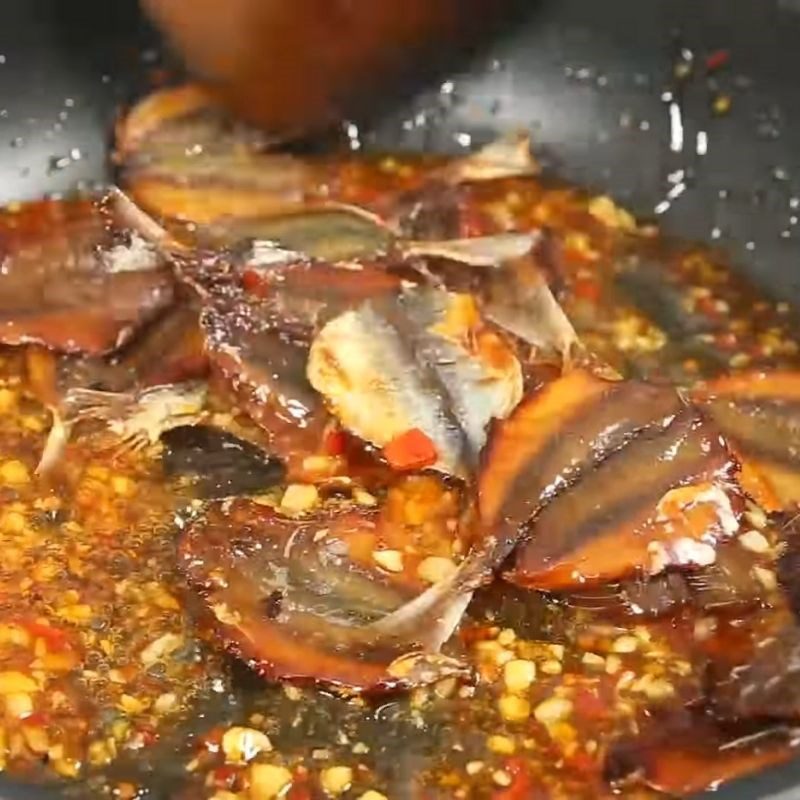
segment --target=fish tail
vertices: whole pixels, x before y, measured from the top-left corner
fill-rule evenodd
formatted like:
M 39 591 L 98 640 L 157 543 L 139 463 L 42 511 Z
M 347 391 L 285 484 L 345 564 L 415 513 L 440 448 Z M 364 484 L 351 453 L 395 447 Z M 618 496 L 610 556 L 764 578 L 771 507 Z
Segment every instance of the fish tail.
M 66 418 L 72 422 L 88 419 L 110 421 L 120 417 L 135 404 L 135 399 L 131 394 L 109 392 L 80 388 L 73 388 L 66 394 L 64 405 L 66 409 Z
M 150 446 L 151 442 L 149 438 L 145 432 L 140 430 L 128 432 L 119 442 L 118 441 L 112 449 L 115 456 L 123 456 L 134 455 L 143 452 Z
M 52 416 L 52 424 L 49 432 L 39 461 L 34 473 L 40 476 L 49 474 L 61 459 L 71 434 L 72 424 L 64 420 L 57 408 L 50 408 Z
M 492 573 L 497 560 L 498 543 L 491 538 L 484 544 L 474 549 L 451 576 L 435 584 L 413 599 L 385 617 L 370 625 L 372 632 L 383 638 L 408 641 L 418 645 L 428 652 L 438 652 L 453 633 L 471 600 L 474 592 Z
M 113 186 L 104 200 L 107 209 L 129 228 L 139 234 L 143 239 L 165 255 L 169 256 L 186 252 L 188 248 L 181 243 L 151 216 L 140 207 L 124 192 L 120 188 Z

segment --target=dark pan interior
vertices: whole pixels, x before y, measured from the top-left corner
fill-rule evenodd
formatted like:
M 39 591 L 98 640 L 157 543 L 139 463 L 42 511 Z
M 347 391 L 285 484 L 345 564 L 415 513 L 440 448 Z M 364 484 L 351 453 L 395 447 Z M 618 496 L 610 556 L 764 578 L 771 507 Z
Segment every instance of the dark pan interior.
M 562 178 L 608 192 L 641 215 L 650 215 L 682 181 L 687 186 L 659 217 L 666 231 L 721 244 L 749 274 L 776 296 L 800 301 L 800 272 L 797 268 L 800 202 L 800 0 L 558 0 L 538 0 L 527 23 L 475 60 L 472 70 L 453 77 L 445 92 L 431 88 L 362 134 L 364 146 L 377 149 L 418 148 L 453 151 L 488 140 L 498 130 L 529 127 L 542 162 Z M 107 179 L 106 157 L 109 132 L 116 108 L 144 84 L 159 61 L 158 42 L 130 1 L 3 0 L 0 15 L 0 202 L 22 199 Z M 714 793 L 718 799 L 759 798 L 786 799 L 800 794 L 800 766 L 787 766 Z M 730 65 L 713 80 L 699 74 L 675 93 L 673 65 L 682 48 L 689 48 L 699 63 L 719 49 L 730 50 Z M 0 781 L 0 798 L 37 798 L 38 790 Z M 670 123 L 668 90 L 679 105 L 683 145 L 677 148 L 680 130 Z M 710 107 L 717 92 L 731 97 L 730 112 L 716 117 Z

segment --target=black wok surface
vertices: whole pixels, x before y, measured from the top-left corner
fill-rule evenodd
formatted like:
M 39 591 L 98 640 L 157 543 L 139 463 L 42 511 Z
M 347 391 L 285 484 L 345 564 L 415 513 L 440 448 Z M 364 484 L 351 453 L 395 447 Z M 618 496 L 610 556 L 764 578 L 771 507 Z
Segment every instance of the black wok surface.
M 472 69 L 427 92 L 359 136 L 365 147 L 382 149 L 417 148 L 452 151 L 488 140 L 498 130 L 529 127 L 544 165 L 566 179 L 610 193 L 641 215 L 658 217 L 666 230 L 681 236 L 716 242 L 730 251 L 739 265 L 775 295 L 800 301 L 800 79 L 800 0 L 539 0 L 526 24 L 477 59 Z M 108 179 L 107 146 L 116 108 L 144 85 L 159 60 L 158 42 L 129 0 L 3 0 L 0 15 L 0 202 L 34 197 Z M 800 796 L 800 763 L 740 782 L 713 795 L 723 800 L 762 798 L 781 800 Z M 676 93 L 673 66 L 683 47 L 691 51 L 697 65 L 718 49 L 730 50 L 730 64 L 710 81 L 701 69 Z M 39 790 L 0 781 L 0 798 L 38 798 Z M 710 106 L 719 92 L 731 98 L 730 112 L 716 116 Z M 677 107 L 670 122 L 668 91 Z

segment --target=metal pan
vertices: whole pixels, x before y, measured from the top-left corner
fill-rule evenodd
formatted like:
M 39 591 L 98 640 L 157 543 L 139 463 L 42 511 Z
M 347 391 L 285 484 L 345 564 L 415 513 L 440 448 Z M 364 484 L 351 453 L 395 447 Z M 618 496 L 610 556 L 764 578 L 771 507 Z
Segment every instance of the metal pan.
M 605 0 L 540 0 L 527 21 L 444 87 L 428 90 L 360 135 L 365 147 L 383 149 L 427 149 L 452 151 L 488 140 L 499 130 L 529 127 L 544 165 L 566 179 L 610 193 L 640 214 L 659 217 L 666 231 L 723 245 L 753 278 L 775 296 L 800 302 L 800 273 L 796 268 L 800 230 L 800 65 L 800 0 Z M 100 0 L 5 0 L 0 7 L 0 196 L 2 202 L 68 191 L 78 184 L 106 180 L 108 136 L 116 109 L 144 83 L 159 60 L 158 41 L 129 0 L 105 3 Z M 800 763 L 733 784 L 713 795 L 720 800 L 763 798 L 782 800 L 800 795 Z M 698 62 L 718 50 L 730 51 L 730 63 L 722 74 L 707 76 L 702 69 L 676 91 L 673 67 L 682 48 L 689 48 Z M 0 798 L 51 797 L 48 791 L 2 781 Z M 727 114 L 715 114 L 712 104 L 719 95 L 731 99 Z

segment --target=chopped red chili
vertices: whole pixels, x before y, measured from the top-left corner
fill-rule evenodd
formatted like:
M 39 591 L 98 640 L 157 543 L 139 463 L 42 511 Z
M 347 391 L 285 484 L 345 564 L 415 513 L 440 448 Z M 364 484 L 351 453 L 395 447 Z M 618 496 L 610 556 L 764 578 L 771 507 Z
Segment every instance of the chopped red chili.
M 469 205 L 465 205 L 460 211 L 460 236 L 467 238 L 485 236 L 492 228 L 491 221 L 484 212 L 479 209 Z
M 31 621 L 24 623 L 24 626 L 32 636 L 44 639 L 47 644 L 49 650 L 58 650 L 62 649 L 68 645 L 68 638 L 66 632 L 57 628 L 39 622 Z
M 586 719 L 602 719 L 609 716 L 609 709 L 606 703 L 588 689 L 580 689 L 576 694 L 574 701 L 576 713 L 580 716 Z
M 420 429 L 413 428 L 396 437 L 384 447 L 383 452 L 386 459 L 392 468 L 401 471 L 420 469 L 431 466 L 437 461 L 438 455 L 433 441 Z
M 210 781 L 214 788 L 228 790 L 234 787 L 240 771 L 235 767 L 231 765 L 224 765 L 214 769 L 211 773 Z
M 258 296 L 265 296 L 268 292 L 268 284 L 258 270 L 248 269 L 242 273 L 241 279 L 243 288 L 249 293 Z
M 492 800 L 541 800 L 546 796 L 541 785 L 532 776 L 529 764 L 523 758 L 517 757 L 506 758 L 504 768 L 513 781 L 509 786 L 492 794 Z
M 720 49 L 711 53 L 706 59 L 706 67 L 709 72 L 712 72 L 721 69 L 729 63 L 731 55 L 730 51 L 726 49 Z
M 324 436 L 323 449 L 326 455 L 333 456 L 338 456 L 344 453 L 346 445 L 346 435 L 343 430 L 335 429 L 330 431 Z
M 575 296 L 594 304 L 600 300 L 601 288 L 600 284 L 593 280 L 580 280 L 576 282 L 574 289 Z

